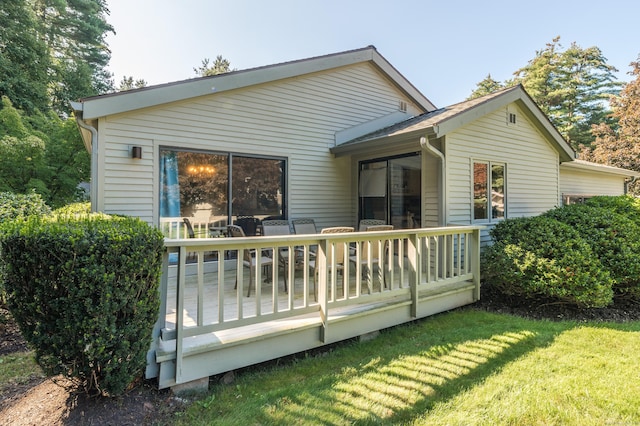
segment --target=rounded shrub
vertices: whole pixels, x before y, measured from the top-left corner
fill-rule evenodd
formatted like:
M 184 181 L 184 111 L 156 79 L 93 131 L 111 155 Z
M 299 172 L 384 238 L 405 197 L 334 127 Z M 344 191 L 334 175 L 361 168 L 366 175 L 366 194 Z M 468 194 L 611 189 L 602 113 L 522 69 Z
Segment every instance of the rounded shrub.
M 0 192 L 0 223 L 17 218 L 23 218 L 34 215 L 44 215 L 48 214 L 52 211 L 39 194 L 35 193 L 23 194 L 16 194 L 8 192 Z
M 500 222 L 491 232 L 494 243 L 485 249 L 482 255 L 483 274 L 486 284 L 505 294 L 532 299 L 540 298 L 555 300 L 583 307 L 604 307 L 612 302 L 613 293 L 612 289 L 613 281 L 592 251 L 590 246 L 569 226 L 549 217 L 540 216 L 536 217 L 511 219 Z
M 72 203 L 58 208 L 53 211 L 53 214 L 58 215 L 66 215 L 70 216 L 79 215 L 90 214 L 91 210 L 91 206 L 90 202 L 78 202 L 76 203 Z
M 548 217 L 553 218 L 568 225 L 580 234 L 590 246 L 594 254 L 609 272 L 614 281 L 614 291 L 617 297 L 625 297 L 640 300 L 640 227 L 631 219 L 624 215 L 618 213 L 615 211 L 626 211 L 627 200 L 616 197 L 617 201 L 610 197 L 607 203 L 601 203 L 603 207 L 587 204 L 576 204 L 554 209 L 544 214 Z
M 589 199 L 584 203 L 588 206 L 606 208 L 614 212 L 622 215 L 633 221 L 636 225 L 640 226 L 640 200 L 631 196 L 625 195 L 620 196 L 597 196 Z
M 54 215 L 41 218 L 34 217 L 5 223 L 0 229 L 0 260 L 6 264 L 2 275 L 7 293 L 8 307 L 18 323 L 25 338 L 35 351 L 37 362 L 48 375 L 62 374 L 79 382 L 87 392 L 114 396 L 123 393 L 139 377 L 146 364 L 146 354 L 150 346 L 152 328 L 158 316 L 159 306 L 158 290 L 164 239 L 160 232 L 138 219 L 97 215 L 89 215 L 75 218 Z

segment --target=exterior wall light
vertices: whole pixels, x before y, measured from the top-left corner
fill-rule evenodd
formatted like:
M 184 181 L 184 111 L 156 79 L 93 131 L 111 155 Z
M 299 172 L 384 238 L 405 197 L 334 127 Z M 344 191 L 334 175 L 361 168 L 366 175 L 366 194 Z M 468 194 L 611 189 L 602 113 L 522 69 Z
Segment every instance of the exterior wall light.
M 133 146 L 131 150 L 131 158 L 136 159 L 141 159 L 142 157 L 142 147 L 138 146 Z

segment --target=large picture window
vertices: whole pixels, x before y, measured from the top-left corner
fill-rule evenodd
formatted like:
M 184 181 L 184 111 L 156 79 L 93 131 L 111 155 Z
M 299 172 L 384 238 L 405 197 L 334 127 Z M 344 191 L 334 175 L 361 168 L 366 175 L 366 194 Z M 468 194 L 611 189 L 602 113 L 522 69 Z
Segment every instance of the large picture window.
M 488 162 L 473 162 L 473 220 L 488 221 L 504 219 L 506 202 L 505 193 L 505 165 Z
M 285 178 L 286 162 L 282 159 L 257 157 L 227 153 L 216 153 L 160 149 L 160 218 L 188 218 L 191 222 L 206 225 L 205 229 L 223 227 L 230 223 L 236 223 L 239 218 L 254 218 L 256 223 L 267 217 L 285 217 Z

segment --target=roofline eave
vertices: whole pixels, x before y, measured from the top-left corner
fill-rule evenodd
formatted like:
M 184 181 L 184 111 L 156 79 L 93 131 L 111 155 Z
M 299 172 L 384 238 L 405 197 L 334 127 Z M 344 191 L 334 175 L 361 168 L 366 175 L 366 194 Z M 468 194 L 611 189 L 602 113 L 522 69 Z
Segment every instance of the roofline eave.
M 435 109 L 434 105 L 401 74 L 371 45 L 365 48 L 323 56 L 244 70 L 230 72 L 209 77 L 202 77 L 122 92 L 86 98 L 81 100 L 84 119 L 91 119 L 203 96 L 294 77 L 369 61 L 391 80 L 393 84 L 401 90 L 421 108 L 426 112 Z

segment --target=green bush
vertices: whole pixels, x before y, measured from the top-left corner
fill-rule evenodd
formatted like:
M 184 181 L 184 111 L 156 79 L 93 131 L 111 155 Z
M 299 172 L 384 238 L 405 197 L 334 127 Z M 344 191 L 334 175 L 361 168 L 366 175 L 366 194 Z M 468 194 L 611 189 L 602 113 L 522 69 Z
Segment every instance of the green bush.
M 538 217 L 511 219 L 500 222 L 490 233 L 495 243 L 484 250 L 482 257 L 484 283 L 506 294 L 533 299 L 538 298 L 552 299 L 583 307 L 604 307 L 612 302 L 613 293 L 612 289 L 613 281 L 592 251 L 590 246 L 582 239 L 579 233 L 567 225 L 548 217 Z
M 640 226 L 640 200 L 628 195 L 621 196 L 599 196 L 588 199 L 585 204 L 589 206 L 606 208 L 624 216 L 633 221 L 636 225 Z
M 163 250 L 163 238 L 160 232 L 138 219 L 97 215 L 75 218 L 61 216 L 37 217 L 5 223 L 0 229 L 0 259 L 6 266 L 2 277 L 6 287 L 9 308 L 18 323 L 25 338 L 35 350 L 37 362 L 48 375 L 63 374 L 78 381 L 87 392 L 108 395 L 122 394 L 134 380 L 138 379 L 146 363 L 146 353 L 150 347 L 152 327 L 158 317 L 159 303 L 158 287 L 161 270 L 161 254 Z
M 52 211 L 46 204 L 40 195 L 36 193 L 24 194 L 16 194 L 8 192 L 0 192 L 0 222 L 2 222 L 18 218 L 24 218 L 33 215 L 44 215 L 48 214 Z
M 68 216 L 89 214 L 91 211 L 91 206 L 90 202 L 78 202 L 76 203 L 72 203 L 56 209 L 53 212 L 53 214 L 58 215 L 68 215 Z
M 607 207 L 600 207 L 596 205 L 579 204 L 571 205 L 549 211 L 544 215 L 558 220 L 568 225 L 580 234 L 589 245 L 602 264 L 609 272 L 614 281 L 614 291 L 618 297 L 627 297 L 640 300 L 640 227 L 631 219 L 624 215 L 615 212 L 620 211 L 631 214 L 636 210 L 626 207 L 631 205 L 624 198 L 610 197 L 605 202 L 604 197 L 599 204 Z

